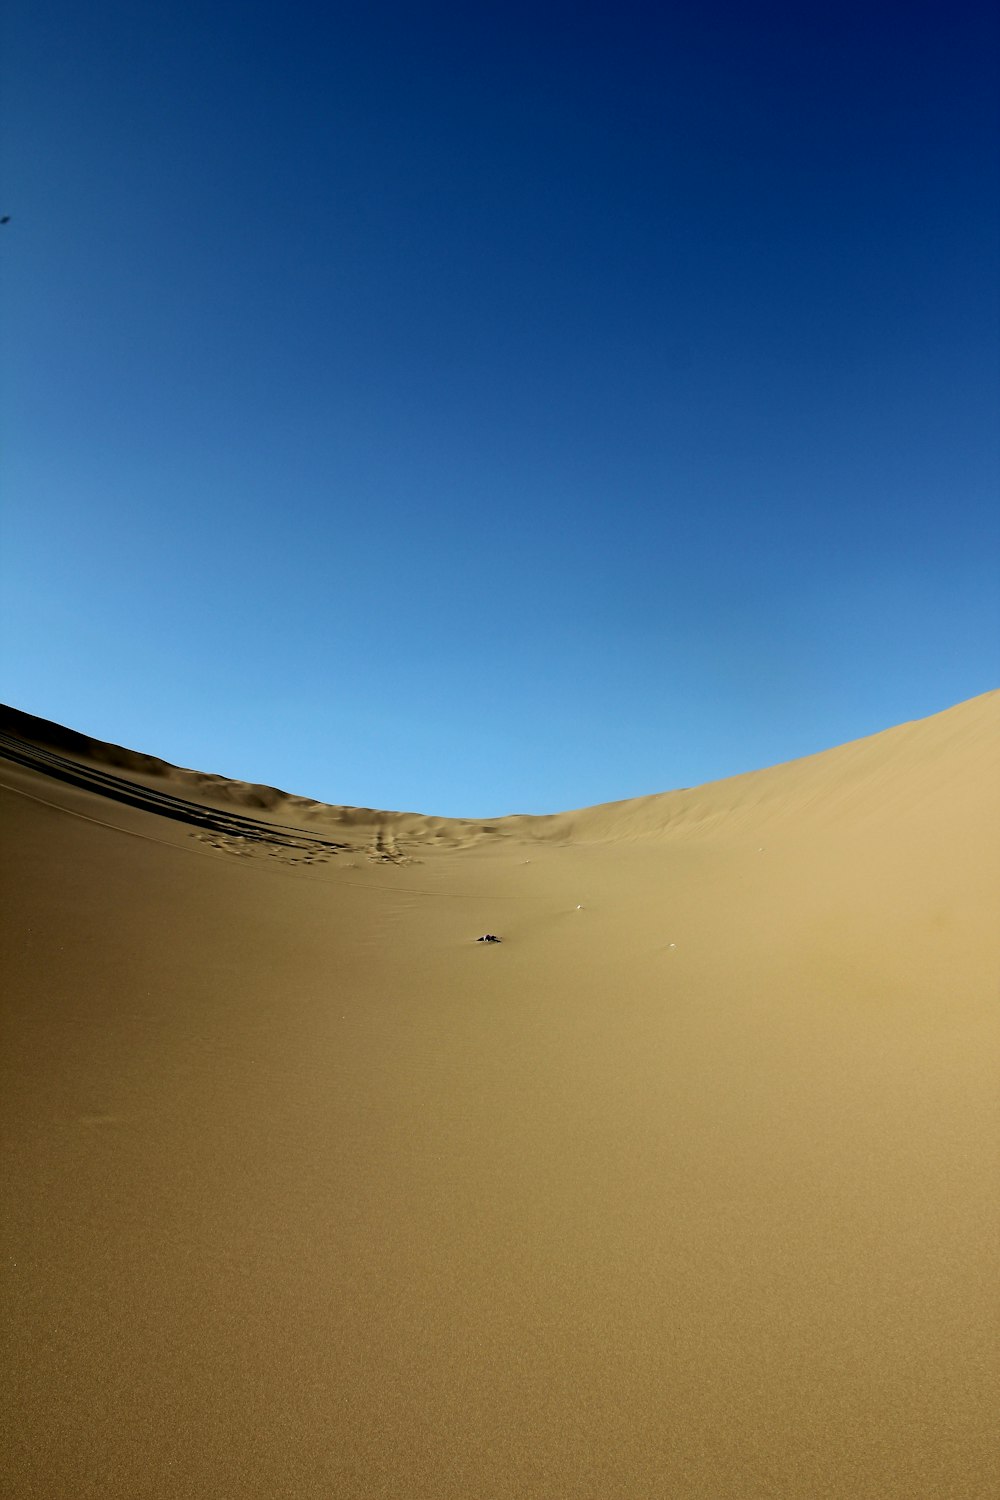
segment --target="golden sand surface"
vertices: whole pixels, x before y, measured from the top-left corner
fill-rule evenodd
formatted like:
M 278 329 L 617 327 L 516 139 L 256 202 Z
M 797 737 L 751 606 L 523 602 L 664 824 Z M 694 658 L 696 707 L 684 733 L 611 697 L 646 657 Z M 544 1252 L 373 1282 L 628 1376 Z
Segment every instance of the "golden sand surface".
M 997 1254 L 1000 1147 L 1000 693 L 824 754 L 698 788 L 546 818 L 459 821 L 331 807 L 180 770 L 7 711 L 0 764 L 3 827 L 4 1493 L 20 1499 L 480 1500 L 674 1500 L 983 1500 L 1000 1492 Z

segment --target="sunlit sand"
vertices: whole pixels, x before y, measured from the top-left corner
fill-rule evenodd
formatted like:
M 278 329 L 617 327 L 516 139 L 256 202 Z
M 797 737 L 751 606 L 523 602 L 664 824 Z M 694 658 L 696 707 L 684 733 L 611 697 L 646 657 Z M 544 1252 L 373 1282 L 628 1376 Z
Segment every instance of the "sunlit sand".
M 1000 1069 L 1000 693 L 824 754 L 694 789 L 541 818 L 465 821 L 332 807 L 171 767 L 7 712 L 0 764 L 4 838 L 4 1015 L 6 1494 L 22 1497 L 355 1497 L 787 1500 L 984 1500 L 998 1481 L 997 1261 Z

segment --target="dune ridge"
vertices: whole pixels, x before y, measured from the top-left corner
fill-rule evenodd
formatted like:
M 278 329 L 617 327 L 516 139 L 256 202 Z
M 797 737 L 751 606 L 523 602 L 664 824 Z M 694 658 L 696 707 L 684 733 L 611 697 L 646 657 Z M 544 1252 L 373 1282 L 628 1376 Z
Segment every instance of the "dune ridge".
M 703 828 L 712 819 L 790 818 L 812 809 L 841 817 L 851 804 L 888 789 L 893 777 L 919 763 L 929 786 L 940 792 L 939 772 L 950 784 L 970 774 L 978 777 L 988 798 L 991 790 L 990 770 L 996 768 L 995 738 L 1000 731 L 1000 690 L 994 690 L 923 720 L 913 721 L 814 755 L 702 785 L 545 815 L 509 814 L 490 819 L 466 819 L 329 804 L 274 788 L 176 766 L 155 757 L 95 739 L 0 704 L 0 734 L 94 767 L 114 767 L 128 774 L 121 779 L 151 788 L 164 781 L 197 804 L 248 809 L 275 817 L 284 810 L 293 822 L 345 826 L 391 825 L 409 837 L 438 836 L 454 846 L 487 836 L 601 840 L 658 835 L 692 822 Z
M 4 969 L 0 1109 L 4 1138 L 3 1353 L 10 1380 L 2 1452 L 11 1493 L 27 1497 L 453 1497 L 912 1500 L 985 1500 L 1000 1480 L 996 1185 L 1000 1163 L 1000 692 L 821 754 L 708 785 L 548 816 L 468 820 L 335 807 L 182 769 L 5 709 L 0 720 Z

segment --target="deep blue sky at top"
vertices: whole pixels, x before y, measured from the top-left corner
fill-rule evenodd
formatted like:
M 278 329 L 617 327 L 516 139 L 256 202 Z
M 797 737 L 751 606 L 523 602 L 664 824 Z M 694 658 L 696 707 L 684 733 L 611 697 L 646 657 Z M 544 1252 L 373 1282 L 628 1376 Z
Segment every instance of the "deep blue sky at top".
M 182 762 L 336 801 L 474 815 L 550 810 L 690 784 L 818 750 L 967 698 L 998 683 L 998 38 L 993 4 L 540 4 L 177 4 L 8 0 L 4 45 L 0 266 L 4 297 L 3 699 L 86 731 Z

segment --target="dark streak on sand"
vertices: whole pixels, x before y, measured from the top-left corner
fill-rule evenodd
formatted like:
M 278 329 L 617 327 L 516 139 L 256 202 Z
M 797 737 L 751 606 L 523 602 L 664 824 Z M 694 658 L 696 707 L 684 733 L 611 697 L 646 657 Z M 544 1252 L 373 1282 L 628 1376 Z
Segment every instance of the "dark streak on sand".
M 350 850 L 350 845 L 320 838 L 282 825 L 266 824 L 240 814 L 213 809 L 76 762 L 11 735 L 0 733 L 0 757 L 78 787 L 98 793 L 120 803 L 169 818 L 209 832 L 231 838 L 278 845 L 307 852 L 341 853 Z

